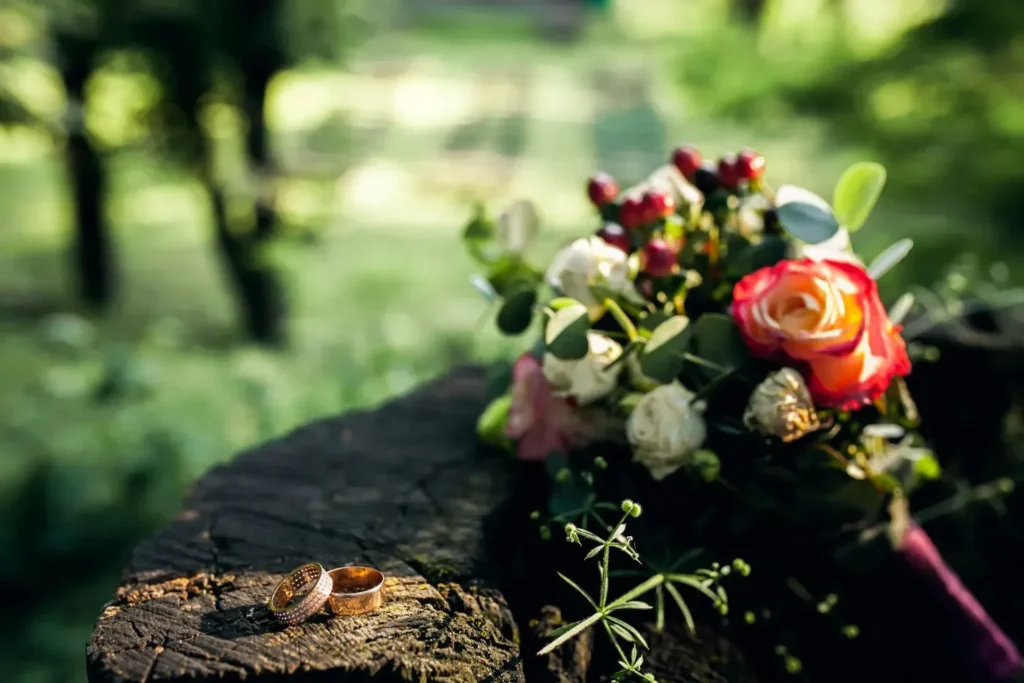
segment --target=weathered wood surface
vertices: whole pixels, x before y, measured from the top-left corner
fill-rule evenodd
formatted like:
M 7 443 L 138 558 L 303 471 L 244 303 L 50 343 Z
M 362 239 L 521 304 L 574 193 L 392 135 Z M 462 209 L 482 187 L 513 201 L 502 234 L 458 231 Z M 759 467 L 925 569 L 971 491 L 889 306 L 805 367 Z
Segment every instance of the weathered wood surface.
M 515 626 L 503 597 L 486 584 L 485 522 L 506 497 L 509 461 L 476 451 L 472 436 L 483 393 L 481 373 L 463 370 L 381 410 L 316 423 L 244 455 L 204 476 L 174 523 L 136 551 L 114 600 L 104 609 L 86 651 L 89 681 L 134 681 L 237 680 L 256 676 L 262 681 L 389 680 L 522 681 Z M 328 568 L 354 563 L 375 565 L 388 575 L 386 606 L 366 616 L 332 619 L 323 614 L 302 625 L 288 628 L 276 625 L 263 605 L 275 583 L 294 566 L 316 560 Z
M 245 454 L 202 478 L 172 525 L 137 549 L 113 601 L 103 610 L 87 649 L 87 670 L 91 683 L 230 680 L 289 681 L 523 681 L 525 668 L 531 681 L 582 681 L 590 678 L 590 638 L 585 638 L 547 659 L 534 656 L 546 632 L 543 586 L 558 584 L 551 561 L 518 557 L 527 551 L 512 534 L 517 525 L 537 538 L 525 512 L 505 508 L 506 500 L 522 495 L 523 477 L 520 464 L 476 447 L 474 425 L 485 403 L 483 370 L 462 368 L 413 394 L 378 409 L 316 423 Z M 264 605 L 277 579 L 306 561 L 317 561 L 330 568 L 352 563 L 375 565 L 388 575 L 386 604 L 378 612 L 363 616 L 332 618 L 322 614 L 303 624 L 286 628 L 275 623 Z M 690 652 L 667 680 L 708 683 L 745 680 L 721 672 L 735 670 L 737 655 L 723 667 L 722 644 L 714 638 L 674 647 Z M 505 595 L 531 595 L 518 619 L 523 628 L 522 656 L 518 628 Z M 555 605 L 566 596 L 550 596 Z

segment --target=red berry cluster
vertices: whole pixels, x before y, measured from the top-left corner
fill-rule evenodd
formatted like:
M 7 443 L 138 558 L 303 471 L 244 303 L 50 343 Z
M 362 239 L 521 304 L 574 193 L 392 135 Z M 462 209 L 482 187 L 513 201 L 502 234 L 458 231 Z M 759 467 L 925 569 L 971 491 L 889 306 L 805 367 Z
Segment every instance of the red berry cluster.
M 744 183 L 753 184 L 760 181 L 765 171 L 765 161 L 763 156 L 751 149 L 746 149 L 737 154 L 725 154 L 715 163 L 709 161 L 705 162 L 699 150 L 691 145 L 684 145 L 677 148 L 672 154 L 671 161 L 678 170 L 706 196 L 720 189 L 734 191 Z
M 642 229 L 655 226 L 676 212 L 676 205 L 672 197 L 662 192 L 653 190 L 640 193 L 631 192 L 619 199 L 619 186 L 609 174 L 601 172 L 590 177 L 587 186 L 587 193 L 592 203 L 604 214 L 606 209 L 617 203 L 617 222 L 607 221 L 596 234 L 609 244 L 627 253 L 633 252 L 634 243 L 644 238 L 636 239 Z M 676 265 L 676 249 L 663 239 L 655 237 L 646 241 L 641 250 L 641 266 L 644 272 L 654 277 L 668 276 L 674 272 Z
M 605 218 L 614 217 L 616 222 L 607 220 L 596 234 L 605 242 L 630 254 L 638 242 L 643 244 L 640 256 L 641 267 L 644 273 L 653 277 L 669 276 L 676 271 L 679 245 L 662 238 L 656 229 L 662 222 L 676 212 L 675 200 L 661 191 L 629 192 L 620 197 L 620 186 L 610 174 L 600 172 L 593 175 L 587 182 L 587 195 Z M 749 148 L 737 154 L 726 154 L 715 163 L 704 160 L 699 149 L 691 145 L 683 145 L 672 151 L 671 162 L 687 180 L 707 197 L 720 189 L 733 193 L 743 186 L 759 183 L 765 169 L 764 157 Z M 646 231 L 650 228 L 655 228 L 654 233 Z

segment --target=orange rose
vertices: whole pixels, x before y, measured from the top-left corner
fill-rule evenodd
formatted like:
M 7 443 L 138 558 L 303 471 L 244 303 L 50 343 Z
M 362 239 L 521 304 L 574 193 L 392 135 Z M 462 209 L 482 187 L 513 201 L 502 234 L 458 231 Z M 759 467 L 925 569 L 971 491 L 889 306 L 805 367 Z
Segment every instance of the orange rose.
M 733 292 L 732 315 L 751 351 L 759 357 L 788 359 L 797 363 L 806 377 L 811 395 L 817 405 L 852 410 L 870 404 L 886 390 L 894 377 L 908 375 L 911 367 L 899 326 L 892 324 L 878 294 L 876 283 L 860 264 L 828 260 L 785 260 L 751 273 L 738 282 Z

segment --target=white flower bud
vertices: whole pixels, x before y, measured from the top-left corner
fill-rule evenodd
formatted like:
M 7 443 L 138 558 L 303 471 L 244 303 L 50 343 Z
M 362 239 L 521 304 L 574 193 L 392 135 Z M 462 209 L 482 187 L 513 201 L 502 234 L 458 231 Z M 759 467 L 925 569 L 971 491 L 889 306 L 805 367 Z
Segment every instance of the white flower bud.
M 755 390 L 750 398 L 744 414 L 744 422 L 748 428 L 764 435 L 778 438 L 785 442 L 790 442 L 820 428 L 819 419 L 803 377 L 793 368 L 784 368 L 768 376 Z
M 623 349 L 618 343 L 596 332 L 587 332 L 589 349 L 587 355 L 579 360 L 564 360 L 546 352 L 543 361 L 543 374 L 557 394 L 573 398 L 580 406 L 593 403 L 609 394 L 616 386 L 623 365 L 609 366 L 622 355 Z
M 690 404 L 695 394 L 678 382 L 655 387 L 640 399 L 627 422 L 627 437 L 633 449 L 634 459 L 646 467 L 655 480 L 661 480 L 690 462 L 694 454 L 706 439 L 706 426 L 702 413 L 703 407 L 702 403 Z
M 603 311 L 603 303 L 594 296 L 591 290 L 591 285 L 601 285 L 616 293 L 632 298 L 638 297 L 631 279 L 628 257 L 624 252 L 595 236 L 576 240 L 556 254 L 546 273 L 546 281 L 560 293 L 587 306 L 592 319 L 599 317 Z

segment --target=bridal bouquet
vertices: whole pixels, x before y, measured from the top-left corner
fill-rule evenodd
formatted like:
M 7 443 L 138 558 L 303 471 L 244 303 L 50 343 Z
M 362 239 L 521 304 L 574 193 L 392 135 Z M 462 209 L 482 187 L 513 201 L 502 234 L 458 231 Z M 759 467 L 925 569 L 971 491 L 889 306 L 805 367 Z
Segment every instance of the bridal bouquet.
M 913 246 L 901 239 L 867 265 L 852 251 L 850 234 L 865 225 L 885 183 L 886 169 L 875 163 L 856 163 L 840 176 L 829 201 L 801 187 L 765 183 L 765 158 L 750 149 L 708 163 L 695 147 L 683 146 L 644 181 L 623 191 L 606 173 L 592 176 L 586 186 L 596 214 L 595 230 L 565 245 L 543 269 L 528 260 L 539 229 L 538 211 L 529 202 L 516 202 L 494 221 L 479 209 L 463 235 L 469 253 L 486 272 L 474 284 L 497 306 L 497 327 L 508 336 L 535 330 L 536 343 L 512 365 L 507 387 L 480 416 L 479 433 L 484 440 L 507 448 L 524 461 L 544 461 L 555 475 L 549 512 L 554 521 L 602 519 L 594 495 L 587 495 L 593 476 L 574 467 L 575 456 L 593 444 L 620 444 L 597 458 L 598 466 L 642 467 L 652 486 L 678 494 L 706 488 L 729 493 L 731 497 L 711 496 L 702 505 L 711 517 L 727 520 L 731 536 L 715 540 L 716 550 L 729 553 L 731 537 L 758 572 L 750 540 L 763 533 L 836 539 L 839 530 L 854 528 L 861 539 L 874 529 L 973 624 L 970 665 L 995 681 L 1021 670 L 1018 652 L 959 582 L 906 511 L 905 499 L 920 484 L 939 475 L 938 463 L 915 430 L 919 417 L 903 379 L 913 368 L 900 324 L 915 302 L 906 294 L 887 310 L 876 284 Z

